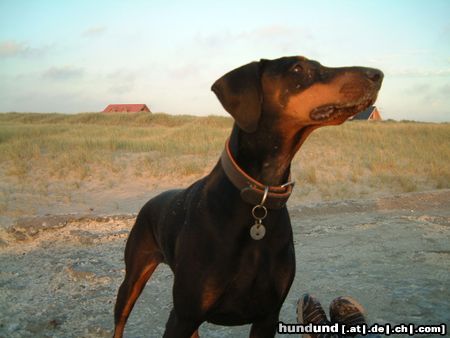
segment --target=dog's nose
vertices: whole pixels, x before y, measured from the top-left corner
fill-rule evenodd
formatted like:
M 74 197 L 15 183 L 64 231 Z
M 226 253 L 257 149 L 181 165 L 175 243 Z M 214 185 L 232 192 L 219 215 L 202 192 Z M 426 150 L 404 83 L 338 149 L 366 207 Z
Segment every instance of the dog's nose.
M 376 83 L 381 83 L 382 80 L 384 76 L 383 72 L 377 69 L 371 68 L 366 68 L 365 71 L 366 76 L 373 82 Z

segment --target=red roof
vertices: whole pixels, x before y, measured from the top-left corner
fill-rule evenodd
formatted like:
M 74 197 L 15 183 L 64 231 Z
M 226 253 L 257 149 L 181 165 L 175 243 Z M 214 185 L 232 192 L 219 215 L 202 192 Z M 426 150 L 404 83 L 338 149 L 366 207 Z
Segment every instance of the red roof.
M 102 111 L 105 112 L 150 112 L 149 108 L 144 104 L 110 104 Z

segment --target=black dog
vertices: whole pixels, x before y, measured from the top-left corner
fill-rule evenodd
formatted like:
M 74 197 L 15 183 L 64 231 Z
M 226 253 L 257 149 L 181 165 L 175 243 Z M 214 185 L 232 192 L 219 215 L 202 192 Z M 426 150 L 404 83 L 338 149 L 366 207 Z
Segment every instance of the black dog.
M 126 276 L 119 290 L 115 310 L 115 337 L 121 337 L 128 317 L 141 291 L 159 263 L 167 263 L 174 273 L 173 308 L 166 326 L 165 337 L 196 337 L 199 326 L 206 321 L 222 325 L 239 325 L 252 323 L 250 337 L 274 337 L 278 322 L 279 312 L 292 283 L 295 272 L 295 261 L 292 231 L 288 212 L 285 205 L 292 189 L 290 178 L 290 164 L 295 154 L 310 133 L 320 126 L 341 124 L 349 117 L 365 109 L 374 103 L 383 78 L 383 73 L 375 69 L 358 67 L 328 68 L 302 57 L 285 57 L 275 60 L 263 60 L 245 65 L 228 73 L 214 83 L 212 89 L 224 107 L 235 118 L 235 124 L 220 160 L 209 175 L 183 190 L 172 190 L 161 194 L 147 202 L 138 215 L 125 249 Z

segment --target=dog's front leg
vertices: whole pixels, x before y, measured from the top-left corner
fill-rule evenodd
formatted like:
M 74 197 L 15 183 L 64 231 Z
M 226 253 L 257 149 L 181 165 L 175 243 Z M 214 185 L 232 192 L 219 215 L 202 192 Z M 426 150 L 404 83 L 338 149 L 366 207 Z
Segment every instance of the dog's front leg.
M 250 334 L 250 338 L 271 338 L 275 337 L 276 331 L 278 325 L 279 317 L 279 311 L 259 321 L 252 324 Z
M 165 338 L 183 338 L 198 337 L 197 330 L 201 323 L 191 319 L 184 318 L 180 318 L 176 313 L 174 309 L 172 309 L 168 320 L 166 324 L 166 328 L 165 332 L 163 336 Z

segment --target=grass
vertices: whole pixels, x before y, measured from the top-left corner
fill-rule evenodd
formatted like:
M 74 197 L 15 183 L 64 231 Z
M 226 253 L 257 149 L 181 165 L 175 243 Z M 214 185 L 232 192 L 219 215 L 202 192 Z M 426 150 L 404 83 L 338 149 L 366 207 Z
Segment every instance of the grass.
M 180 178 L 196 178 L 206 174 L 217 161 L 232 124 L 231 118 L 217 117 L 172 116 L 165 114 L 118 114 L 84 113 L 72 115 L 56 114 L 9 113 L 0 115 L 0 169 L 3 175 L 22 185 L 35 185 L 45 192 L 50 183 L 55 181 L 66 182 L 74 189 L 79 189 L 86 182 L 101 181 L 112 187 L 114 183 L 124 178 L 143 178 L 157 182 L 162 178 L 170 180 L 175 186 Z M 347 123 L 341 126 L 323 128 L 314 132 L 301 148 L 292 165 L 293 177 L 297 179 L 296 198 L 301 201 L 367 197 L 377 193 L 393 193 L 450 188 L 450 124 L 415 123 L 409 122 L 363 122 Z
M 192 164 L 199 162 L 191 156 L 205 157 L 214 155 L 215 150 L 220 147 L 232 123 L 230 119 L 219 117 L 198 118 L 191 116 L 172 116 L 164 114 L 137 114 L 133 115 L 119 114 L 83 114 L 73 115 L 51 114 L 13 114 L 0 114 L 0 154 L 7 164 L 7 173 L 24 178 L 35 170 L 43 169 L 44 175 L 64 177 L 68 175 L 75 175 L 83 178 L 92 173 L 96 167 L 101 167 L 116 173 L 124 170 L 129 164 L 122 160 L 130 155 L 142 155 L 133 157 L 132 165 L 137 165 L 145 170 L 150 170 L 149 175 L 167 173 L 161 164 L 175 160 L 180 156 L 190 155 L 183 166 L 178 163 L 174 174 L 198 173 L 202 169 L 197 165 Z
M 338 127 L 321 128 L 312 134 L 300 151 L 294 162 L 293 170 L 301 174 L 297 177 L 304 185 L 318 185 L 322 195 L 332 198 L 339 196 L 343 198 L 363 196 L 372 191 L 379 191 L 387 193 L 408 192 L 435 189 L 450 188 L 450 124 L 443 124 L 400 122 L 367 122 L 363 121 L 347 123 Z M 302 172 L 302 163 L 308 164 Z

